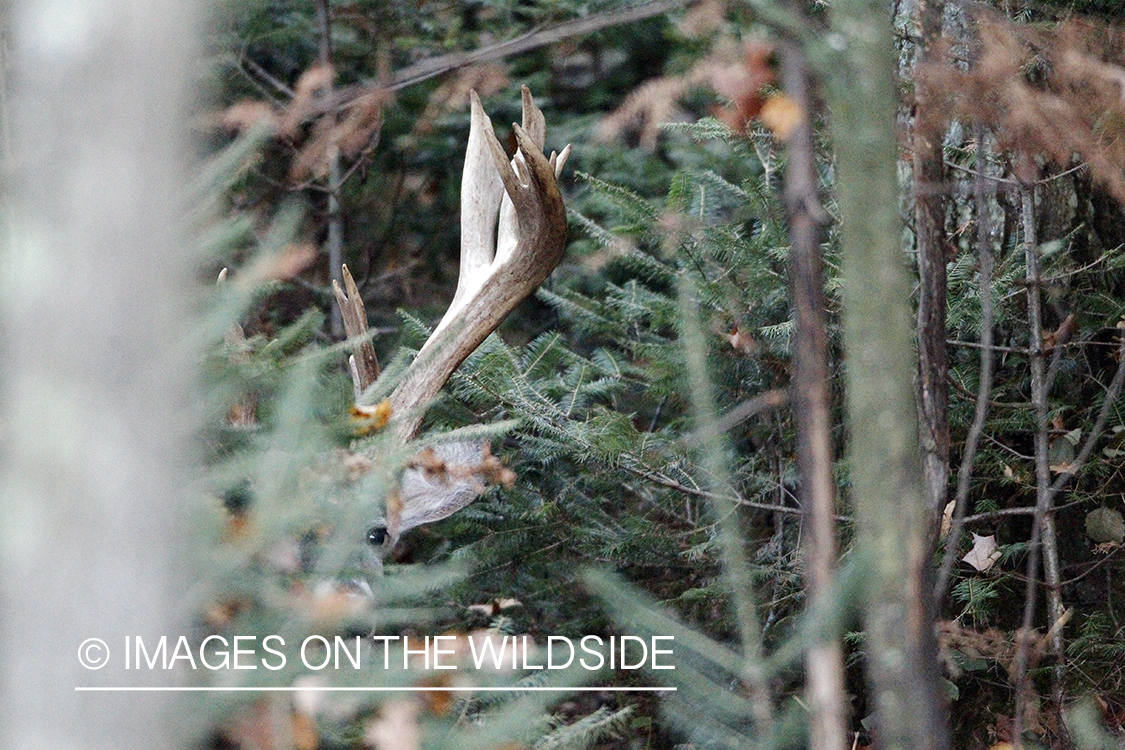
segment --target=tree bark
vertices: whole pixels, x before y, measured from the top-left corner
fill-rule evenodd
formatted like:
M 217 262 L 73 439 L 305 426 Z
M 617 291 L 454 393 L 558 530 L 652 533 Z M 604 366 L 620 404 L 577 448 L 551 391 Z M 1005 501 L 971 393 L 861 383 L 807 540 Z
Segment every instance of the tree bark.
M 935 543 L 942 513 L 947 501 L 950 441 L 948 414 L 948 366 L 946 346 L 946 311 L 947 307 L 946 244 L 944 233 L 945 200 L 938 188 L 944 181 L 941 117 L 931 113 L 930 92 L 924 78 L 916 80 L 913 150 L 916 252 L 919 276 L 917 327 L 919 370 L 919 396 L 926 503 L 931 544 Z M 921 38 L 918 59 L 920 64 L 927 62 L 932 44 L 940 37 L 943 3 L 939 0 L 920 0 L 917 10 Z
M 6 235 L 0 271 L 0 696 L 0 748 L 174 748 L 188 741 L 177 733 L 168 693 L 96 693 L 75 691 L 76 686 L 161 685 L 169 679 L 167 671 L 123 670 L 125 636 L 143 637 L 150 643 L 183 632 L 175 612 L 183 569 L 180 489 L 184 486 L 190 379 L 184 346 L 189 263 L 182 236 L 188 117 L 185 105 L 199 16 L 196 2 L 26 0 L 9 5 L 15 86 L 10 102 L 11 153 L 7 155 Z M 95 672 L 79 665 L 80 643 L 98 637 L 108 645 L 108 666 Z M 99 657 L 99 649 L 85 648 L 86 657 Z
M 797 435 L 797 461 L 800 479 L 799 496 L 804 512 L 806 574 L 809 610 L 833 596 L 836 583 L 837 548 L 836 531 L 836 484 L 833 472 L 834 454 L 832 432 L 826 302 L 820 243 L 823 215 L 817 192 L 817 178 L 806 65 L 799 49 L 791 43 L 781 46 L 781 79 L 785 92 L 806 115 L 788 139 L 785 199 L 789 219 L 791 288 L 794 322 L 792 403 Z M 810 714 L 809 747 L 825 750 L 847 750 L 843 651 L 839 633 L 822 633 L 820 641 L 810 645 L 806 654 L 806 697 Z
M 916 355 L 912 341 L 910 287 L 902 256 L 897 177 L 895 52 L 887 6 L 877 0 L 838 0 L 833 6 L 828 44 L 839 52 L 839 62 L 829 71 L 828 88 L 833 133 L 838 159 L 838 189 L 841 214 L 844 343 L 847 357 L 847 393 L 851 484 L 857 519 L 857 552 L 865 567 L 865 614 L 867 670 L 875 706 L 877 746 L 891 750 L 940 750 L 949 746 L 948 720 L 941 690 L 931 603 L 928 527 L 914 387 Z

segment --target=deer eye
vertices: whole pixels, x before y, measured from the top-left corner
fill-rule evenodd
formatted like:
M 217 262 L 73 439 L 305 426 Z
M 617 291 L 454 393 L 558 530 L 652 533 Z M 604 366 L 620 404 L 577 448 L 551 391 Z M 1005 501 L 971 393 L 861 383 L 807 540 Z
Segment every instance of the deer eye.
M 387 537 L 387 530 L 385 526 L 379 525 L 375 525 L 368 530 L 367 535 L 367 543 L 373 546 L 381 546 L 385 541 Z

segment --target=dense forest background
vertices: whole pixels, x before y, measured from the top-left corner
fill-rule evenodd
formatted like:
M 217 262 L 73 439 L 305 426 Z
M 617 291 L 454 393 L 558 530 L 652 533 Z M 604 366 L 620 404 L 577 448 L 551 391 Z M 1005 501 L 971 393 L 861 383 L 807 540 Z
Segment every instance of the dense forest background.
M 179 704 L 197 748 L 699 748 L 756 747 L 1111 748 L 1125 744 L 1125 413 L 1118 402 L 1125 374 L 1125 30 L 1117 1 L 861 2 L 510 0 L 224 0 L 204 36 L 204 64 L 194 71 L 203 113 L 190 120 L 206 167 L 193 177 L 196 298 L 189 348 L 202 363 L 192 418 L 199 438 L 191 507 L 192 634 L 381 635 L 527 635 L 542 647 L 548 636 L 675 635 L 676 671 L 500 672 L 495 685 L 675 686 L 676 692 L 474 693 L 445 673 L 367 671 L 350 678 L 288 667 L 192 682 L 262 687 L 421 686 L 424 694 L 293 693 L 190 697 Z M 454 374 L 414 443 L 394 440 L 378 407 L 451 301 L 457 283 L 461 176 L 474 89 L 511 156 L 524 85 L 547 119 L 546 152 L 574 149 L 559 179 L 570 228 L 562 264 Z M 447 519 L 405 532 L 377 577 L 364 567 L 368 526 L 394 503 L 396 482 L 425 446 L 481 438 L 512 473 L 495 472 L 480 498 Z M 356 399 L 346 358 L 353 350 L 332 288 L 350 269 L 383 377 Z

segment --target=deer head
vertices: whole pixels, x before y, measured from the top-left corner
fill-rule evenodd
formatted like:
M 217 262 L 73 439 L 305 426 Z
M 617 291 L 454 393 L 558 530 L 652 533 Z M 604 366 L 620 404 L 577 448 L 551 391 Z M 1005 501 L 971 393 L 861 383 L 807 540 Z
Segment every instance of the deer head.
M 475 91 L 471 92 L 471 122 L 461 186 L 461 252 L 458 285 L 451 305 L 389 397 L 391 421 L 388 427 L 399 440 L 408 441 L 418 434 L 428 406 L 458 366 L 493 332 L 514 307 L 548 277 L 562 258 L 567 238 L 567 219 L 557 179 L 571 151 L 568 145 L 559 155 L 544 156 L 545 120 L 526 86 L 522 88 L 523 126 L 513 124 L 519 150 L 509 162 Z M 485 445 L 460 443 L 437 446 L 404 472 L 400 490 L 387 509 L 386 518 L 377 520 L 368 531 L 368 539 L 380 561 L 407 529 L 447 517 L 474 500 L 484 488 L 480 478 L 499 469 Z M 366 331 L 366 317 L 358 292 L 345 267 L 345 291 L 335 288 L 349 338 L 360 336 Z M 371 341 L 365 339 L 349 362 L 358 401 L 379 374 Z

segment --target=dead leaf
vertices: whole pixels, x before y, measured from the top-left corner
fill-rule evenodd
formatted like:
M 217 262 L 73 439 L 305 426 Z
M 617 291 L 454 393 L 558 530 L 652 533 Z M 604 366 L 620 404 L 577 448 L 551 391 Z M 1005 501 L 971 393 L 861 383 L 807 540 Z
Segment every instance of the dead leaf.
M 466 66 L 446 77 L 443 83 L 429 96 L 426 108 L 415 123 L 413 133 L 417 135 L 424 135 L 432 132 L 436 124 L 451 113 L 465 110 L 469 104 L 471 90 L 475 90 L 483 102 L 501 91 L 510 83 L 507 66 L 497 63 L 479 63 Z
M 737 132 L 745 132 L 750 122 L 759 117 L 766 100 L 762 90 L 774 82 L 774 72 L 771 60 L 774 53 L 773 45 L 763 40 L 752 40 L 743 44 L 741 64 L 717 69 L 710 83 L 715 91 L 730 101 L 730 105 L 722 107 L 714 113 L 716 117 Z
M 498 598 L 483 604 L 473 604 L 468 607 L 469 611 L 479 612 L 490 617 L 496 617 L 502 610 L 518 606 L 522 606 L 522 602 L 513 598 Z
M 1076 455 L 1075 449 L 1081 438 L 1081 429 L 1075 429 L 1056 439 L 1051 442 L 1048 451 L 1048 460 L 1050 469 L 1057 473 L 1066 473 L 1071 471 Z
M 378 750 L 420 750 L 421 746 L 419 728 L 417 718 L 420 706 L 414 701 L 405 699 L 391 700 L 383 706 L 379 718 L 371 722 L 366 728 L 364 740 Z
M 278 127 L 279 119 L 277 111 L 271 104 L 264 102 L 247 100 L 235 103 L 218 115 L 217 123 L 221 128 L 231 131 L 242 131 L 251 129 L 258 126 L 267 127 L 274 132 Z
M 1125 518 L 1120 511 L 1103 507 L 1089 512 L 1085 519 L 1085 528 L 1087 535 L 1097 544 L 1114 543 L 1120 544 L 1125 540 Z
M 443 716 L 448 715 L 455 705 L 455 693 L 449 690 L 428 690 L 422 693 L 419 697 L 428 712 L 436 716 Z M 418 687 L 437 688 L 449 687 L 453 682 L 449 673 L 442 673 L 422 680 L 418 683 Z M 463 635 L 458 638 L 459 643 L 467 643 L 467 638 Z
M 370 603 L 370 590 L 351 583 L 324 580 L 319 582 L 311 588 L 300 582 L 292 584 L 289 590 L 292 606 L 317 624 L 331 625 L 362 616 L 369 611 Z
M 949 532 L 951 528 L 954 512 L 956 505 L 956 500 L 950 500 L 944 508 L 939 536 L 944 538 Z
M 760 349 L 760 344 L 752 335 L 747 332 L 735 327 L 732 332 L 726 335 L 731 346 L 737 351 L 749 356 L 757 354 Z
M 223 732 L 224 739 L 241 748 L 254 748 L 258 750 L 279 750 L 283 748 L 295 748 L 299 750 L 316 750 L 319 740 L 316 730 L 315 722 L 305 715 L 287 710 L 280 703 L 262 700 L 238 710 Z
M 334 69 L 329 65 L 316 64 L 302 73 L 295 86 L 295 96 L 290 102 L 279 125 L 279 132 L 285 137 L 292 138 L 296 136 L 298 128 L 310 112 L 315 96 L 323 89 L 330 87 L 335 77 Z
M 385 399 L 373 406 L 353 404 L 349 410 L 353 426 L 358 435 L 366 435 L 379 430 L 386 426 L 392 415 L 392 410 L 389 399 Z
M 654 149 L 663 124 L 675 120 L 681 111 L 677 103 L 680 98 L 702 86 L 711 88 L 727 101 L 713 112 L 715 117 L 736 132 L 745 132 L 749 123 L 757 118 L 766 98 L 762 90 L 774 83 L 774 72 L 772 64 L 773 45 L 761 39 L 741 44 L 732 39 L 726 39 L 714 46 L 711 53 L 682 75 L 661 77 L 648 80 L 631 93 L 617 110 L 604 119 L 599 129 L 599 140 L 611 140 L 628 133 L 637 133 L 642 146 L 649 150 Z
M 317 259 L 317 248 L 309 243 L 292 244 L 278 253 L 259 257 L 238 277 L 241 284 L 255 286 L 273 280 L 287 280 L 296 276 Z
M 227 600 L 211 602 L 205 609 L 204 617 L 207 624 L 217 630 L 224 628 L 237 616 L 250 608 L 250 602 L 240 599 L 227 599 Z
M 319 746 L 319 736 L 317 732 L 315 720 L 307 716 L 300 714 L 295 714 L 292 719 L 292 735 L 293 745 L 296 750 L 316 750 Z
M 770 129 L 779 141 L 787 141 L 794 131 L 805 119 L 804 110 L 790 97 L 783 93 L 775 93 L 766 100 L 760 111 L 759 118 L 766 127 Z
M 961 559 L 981 572 L 987 571 L 1000 559 L 1001 553 L 993 535 L 983 536 L 973 533 L 974 547 Z

